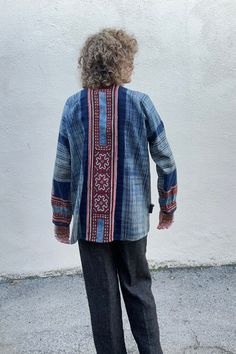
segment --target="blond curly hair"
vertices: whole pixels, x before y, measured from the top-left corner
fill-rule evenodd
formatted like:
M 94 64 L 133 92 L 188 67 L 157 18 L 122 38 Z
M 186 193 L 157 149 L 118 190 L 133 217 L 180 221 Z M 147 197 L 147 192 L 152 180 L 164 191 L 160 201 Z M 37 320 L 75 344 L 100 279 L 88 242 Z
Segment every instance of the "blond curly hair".
M 81 79 L 83 88 L 98 88 L 110 86 L 114 84 L 121 84 L 129 81 L 130 70 L 133 70 L 133 64 L 134 56 L 138 50 L 138 43 L 134 35 L 128 34 L 125 30 L 108 27 L 88 37 L 80 51 L 78 59 L 78 66 L 81 70 Z

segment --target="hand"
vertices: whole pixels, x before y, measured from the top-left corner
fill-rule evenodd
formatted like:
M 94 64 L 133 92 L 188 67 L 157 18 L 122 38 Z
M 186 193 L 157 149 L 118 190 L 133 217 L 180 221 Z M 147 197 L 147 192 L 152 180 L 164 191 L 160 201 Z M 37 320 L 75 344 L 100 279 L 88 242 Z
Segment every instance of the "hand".
M 70 229 L 70 225 L 66 226 L 60 226 L 54 225 L 54 235 L 57 241 L 61 242 L 62 243 L 69 244 Z
M 159 213 L 159 223 L 157 227 L 157 229 L 162 229 L 167 228 L 167 230 L 174 221 L 174 214 L 170 214 L 168 215 L 164 213 L 161 210 Z

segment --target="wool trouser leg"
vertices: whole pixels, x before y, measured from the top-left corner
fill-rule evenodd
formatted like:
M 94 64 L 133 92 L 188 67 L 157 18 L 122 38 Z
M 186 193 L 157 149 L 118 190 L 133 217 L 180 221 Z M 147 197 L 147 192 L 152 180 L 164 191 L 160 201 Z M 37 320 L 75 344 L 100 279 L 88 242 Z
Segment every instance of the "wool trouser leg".
M 124 241 L 114 244 L 116 251 L 116 260 L 121 288 L 130 324 L 131 330 L 136 341 L 140 354 L 163 354 L 160 341 L 159 326 L 157 317 L 155 300 L 151 289 L 152 281 L 146 257 L 146 252 L 147 236 L 137 241 Z
M 112 250 L 111 243 L 98 243 L 90 241 L 80 240 L 78 242 L 84 278 L 88 302 L 90 313 L 93 336 L 95 347 L 98 354 L 127 354 L 124 337 L 122 318 L 122 312 L 120 295 L 117 272 L 116 266 Z

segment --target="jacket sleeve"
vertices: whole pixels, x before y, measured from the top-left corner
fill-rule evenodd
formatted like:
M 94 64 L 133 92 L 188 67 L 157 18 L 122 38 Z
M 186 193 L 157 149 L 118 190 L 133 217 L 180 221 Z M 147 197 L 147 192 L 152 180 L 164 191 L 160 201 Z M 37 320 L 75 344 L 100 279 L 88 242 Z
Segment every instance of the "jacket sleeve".
M 158 177 L 157 182 L 157 187 L 159 195 L 158 201 L 160 206 L 160 210 L 165 214 L 171 215 L 176 211 L 177 207 L 176 199 L 177 193 L 177 172 L 175 160 L 170 146 L 166 136 L 166 133 L 164 124 L 150 97 L 146 93 L 141 102 L 142 106 L 145 116 L 145 121 L 150 154 L 156 165 L 156 169 Z
M 52 222 L 54 225 L 54 235 L 56 239 L 60 242 L 69 244 L 70 242 L 69 238 L 70 234 L 70 223 L 72 218 L 71 195 L 71 162 L 70 149 L 67 131 L 67 123 L 69 108 L 67 100 L 64 105 L 63 111 L 61 117 L 58 136 L 57 140 L 56 155 L 54 163 L 53 178 L 52 177 L 51 196 L 52 218 Z

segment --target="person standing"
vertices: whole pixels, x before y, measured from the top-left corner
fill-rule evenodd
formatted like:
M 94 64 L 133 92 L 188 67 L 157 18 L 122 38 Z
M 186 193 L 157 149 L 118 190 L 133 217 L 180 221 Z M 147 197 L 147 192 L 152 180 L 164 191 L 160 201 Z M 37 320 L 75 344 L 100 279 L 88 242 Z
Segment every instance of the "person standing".
M 51 202 L 53 213 L 54 235 L 57 241 L 66 244 L 78 244 L 90 313 L 94 344 L 98 354 L 127 354 L 124 337 L 121 302 L 121 292 L 123 297 L 132 333 L 140 354 L 163 354 L 160 338 L 160 332 L 155 300 L 151 289 L 152 281 L 146 257 L 147 238 L 150 227 L 150 215 L 155 205 L 152 201 L 149 152 L 156 165 L 159 212 L 159 222 L 156 229 L 167 229 L 174 223 L 174 214 L 177 208 L 177 172 L 175 160 L 167 138 L 164 124 L 150 96 L 144 92 L 128 89 L 124 84 L 130 82 L 134 64 L 134 57 L 138 50 L 138 43 L 135 36 L 122 29 L 107 27 L 87 38 L 80 52 L 77 65 L 81 70 L 82 89 L 67 98 L 63 110 L 60 123 L 52 183 Z

